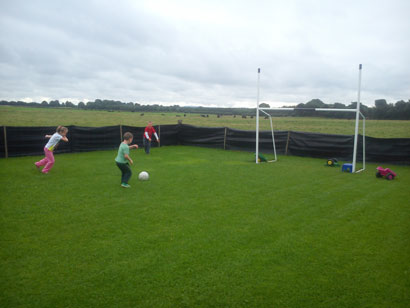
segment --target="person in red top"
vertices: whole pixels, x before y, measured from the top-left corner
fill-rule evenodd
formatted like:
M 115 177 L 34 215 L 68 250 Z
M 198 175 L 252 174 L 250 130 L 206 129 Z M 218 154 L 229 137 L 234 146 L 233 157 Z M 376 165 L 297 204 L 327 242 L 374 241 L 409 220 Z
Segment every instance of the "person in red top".
M 150 152 L 151 143 L 152 137 L 152 135 L 153 133 L 156 138 L 157 142 L 159 142 L 160 141 L 158 136 L 154 128 L 153 126 L 152 128 L 152 121 L 149 121 L 147 126 L 144 131 L 143 138 L 143 143 L 145 150 L 146 154 L 149 154 Z

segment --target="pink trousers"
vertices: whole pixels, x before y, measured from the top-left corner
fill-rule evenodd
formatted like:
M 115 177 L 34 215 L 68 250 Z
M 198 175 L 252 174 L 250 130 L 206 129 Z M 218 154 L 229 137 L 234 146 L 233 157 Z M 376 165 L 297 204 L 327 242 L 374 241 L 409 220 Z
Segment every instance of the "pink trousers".
M 43 166 L 45 167 L 42 169 L 42 173 L 48 173 L 49 171 L 53 166 L 55 161 L 54 157 L 53 152 L 49 150 L 46 148 L 44 148 L 45 156 L 46 157 L 34 164 L 38 167 Z

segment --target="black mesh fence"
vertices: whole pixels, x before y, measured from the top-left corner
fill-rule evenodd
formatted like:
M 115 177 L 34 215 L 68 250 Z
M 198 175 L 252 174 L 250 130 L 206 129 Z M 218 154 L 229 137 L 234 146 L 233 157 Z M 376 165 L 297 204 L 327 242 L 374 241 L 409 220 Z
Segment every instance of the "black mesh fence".
M 410 138 L 398 138 L 392 139 L 378 138 L 366 137 L 366 147 L 365 152 L 366 156 L 366 160 L 370 161 L 379 162 L 390 162 L 402 164 L 410 164 Z
M 49 140 L 44 136 L 54 134 L 56 131 L 56 127 L 6 127 L 7 150 L 9 158 L 10 157 L 33 155 L 39 155 L 43 154 L 44 147 Z M 58 153 L 63 153 L 72 152 L 72 143 L 60 142 L 53 152 Z M 72 131 L 69 126 L 69 130 L 67 137 L 70 141 Z
M 5 128 L 6 127 L 2 126 L 0 128 L 0 158 L 6 157 L 6 152 L 4 136 L 5 138 Z
M 105 150 L 118 148 L 119 144 L 121 141 L 120 126 L 94 127 L 85 127 L 73 126 L 69 128 L 70 135 L 69 139 L 71 144 L 71 152 L 79 152 L 101 150 Z
M 181 145 L 189 145 L 209 147 L 219 148 L 223 148 L 224 144 L 225 128 L 217 127 L 210 128 L 206 127 L 200 127 L 188 125 L 180 125 L 178 135 L 178 143 Z
M 255 145 L 256 135 L 255 131 L 238 130 L 222 127 L 211 128 L 180 124 L 175 125 L 168 125 L 154 126 L 160 138 L 160 144 L 153 142 L 152 147 L 175 145 L 182 145 L 199 146 L 233 150 L 255 151 Z M 354 135 L 337 135 L 313 133 L 286 131 L 276 131 L 274 135 L 276 148 L 278 154 L 325 158 L 335 158 L 348 161 L 352 160 L 354 139 Z M 81 152 L 88 151 L 117 149 L 125 132 L 131 132 L 134 136 L 133 143 L 142 146 L 142 138 L 145 127 L 120 126 L 94 127 L 88 127 L 70 126 L 68 134 L 69 143 L 60 142 L 55 151 L 57 153 Z M 0 157 L 12 157 L 43 154 L 43 149 L 47 141 L 44 135 L 51 135 L 56 131 L 56 127 L 0 127 Z M 376 162 L 388 162 L 406 164 L 410 164 L 410 138 L 396 138 L 386 139 L 366 137 L 365 142 L 366 160 Z M 259 148 L 262 153 L 272 152 L 273 145 L 271 131 L 261 131 L 259 135 Z M 358 138 L 357 157 L 358 161 L 362 161 L 362 136 Z
M 341 160 L 351 160 L 353 155 L 354 135 L 335 135 L 314 133 L 298 132 L 291 132 L 289 138 L 288 155 L 305 156 L 323 158 L 337 158 Z

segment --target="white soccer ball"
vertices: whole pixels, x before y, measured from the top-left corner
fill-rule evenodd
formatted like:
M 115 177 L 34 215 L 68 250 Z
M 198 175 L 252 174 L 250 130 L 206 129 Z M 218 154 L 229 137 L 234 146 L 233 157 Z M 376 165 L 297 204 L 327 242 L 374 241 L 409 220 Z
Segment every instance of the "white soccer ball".
M 138 178 L 140 179 L 138 180 L 145 181 L 149 179 L 149 174 L 145 171 L 141 171 L 143 172 L 140 172 Z

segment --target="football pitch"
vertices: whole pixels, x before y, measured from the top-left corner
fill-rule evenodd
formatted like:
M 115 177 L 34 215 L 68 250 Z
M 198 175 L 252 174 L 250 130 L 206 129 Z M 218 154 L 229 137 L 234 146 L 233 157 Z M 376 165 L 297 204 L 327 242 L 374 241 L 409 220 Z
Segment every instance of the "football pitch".
M 120 187 L 120 172 L 114 162 L 116 151 L 106 151 L 56 155 L 56 163 L 48 175 L 40 174 L 33 165 L 40 157 L 29 157 L 0 159 L 0 207 L 1 211 L 0 238 L 0 307 L 338 307 L 408 307 L 410 300 L 410 167 L 381 164 L 394 170 L 398 175 L 394 181 L 375 178 L 377 164 L 367 164 L 364 172 L 357 174 L 342 173 L 339 167 L 326 167 L 323 159 L 279 156 L 279 162 L 255 165 L 253 153 L 181 146 L 155 148 L 149 156 L 141 149 L 131 151 L 133 176 L 128 190 Z M 150 172 L 150 181 L 137 181 L 140 170 Z

